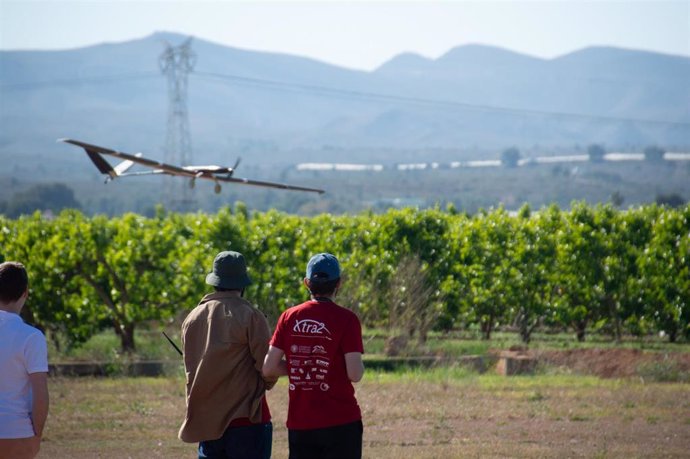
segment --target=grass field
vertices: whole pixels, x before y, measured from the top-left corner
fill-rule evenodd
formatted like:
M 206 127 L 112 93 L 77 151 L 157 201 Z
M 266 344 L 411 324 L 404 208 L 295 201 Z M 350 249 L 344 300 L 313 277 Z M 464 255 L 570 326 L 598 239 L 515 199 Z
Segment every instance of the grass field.
M 431 332 L 428 340 L 423 346 L 412 340 L 402 354 L 406 356 L 441 355 L 448 357 L 456 357 L 468 355 L 485 355 L 492 350 L 508 349 L 512 346 L 522 346 L 519 336 L 516 332 L 495 332 L 490 340 L 482 340 L 479 331 L 469 332 L 442 333 Z M 585 342 L 577 342 L 572 333 L 542 333 L 536 332 L 529 347 L 531 349 L 559 350 L 601 348 L 626 348 L 657 352 L 675 352 L 690 353 L 690 342 L 669 343 L 667 338 L 661 338 L 657 336 L 633 337 L 626 337 L 623 342 L 617 343 L 608 335 L 590 334 Z M 112 330 L 107 330 L 94 336 L 90 340 L 78 347 L 58 351 L 49 340 L 49 354 L 51 362 L 86 361 L 101 361 L 114 362 L 123 357 L 119 352 L 119 341 Z M 176 351 L 165 340 L 157 325 L 151 329 L 136 330 L 137 352 L 129 358 L 136 360 L 174 360 L 178 358 Z M 363 337 L 366 357 L 383 356 L 388 331 L 380 329 L 365 329 Z M 180 342 L 179 326 L 166 328 L 166 333 L 177 342 Z
M 369 371 L 357 386 L 357 394 L 364 416 L 364 457 L 368 458 L 545 457 L 592 457 L 603 458 L 626 457 L 687 457 L 690 450 L 690 386 L 686 384 L 646 383 L 638 379 L 600 379 L 595 377 L 544 373 L 534 376 L 502 377 L 491 374 L 478 375 L 461 368 L 437 368 L 383 373 Z M 39 458 L 163 458 L 196 458 L 195 446 L 183 443 L 175 437 L 184 414 L 184 392 L 183 377 L 176 375 L 158 378 L 50 379 L 51 411 Z M 273 458 L 287 458 L 287 433 L 284 426 L 287 404 L 287 386 L 282 379 L 268 397 L 274 420 Z

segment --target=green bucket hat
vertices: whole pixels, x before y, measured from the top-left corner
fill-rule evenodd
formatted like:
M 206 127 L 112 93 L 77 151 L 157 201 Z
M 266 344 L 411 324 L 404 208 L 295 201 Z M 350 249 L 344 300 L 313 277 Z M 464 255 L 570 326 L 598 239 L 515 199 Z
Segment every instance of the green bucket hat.
M 251 284 L 251 280 L 248 275 L 245 260 L 242 254 L 234 251 L 225 251 L 218 254 L 214 259 L 212 272 L 206 276 L 206 283 L 212 286 L 227 289 L 242 289 Z

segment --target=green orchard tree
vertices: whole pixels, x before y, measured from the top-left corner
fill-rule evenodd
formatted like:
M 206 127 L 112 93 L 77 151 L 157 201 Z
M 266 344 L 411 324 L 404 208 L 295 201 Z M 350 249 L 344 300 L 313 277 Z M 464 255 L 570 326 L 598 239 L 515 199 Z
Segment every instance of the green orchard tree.
M 64 236 L 66 224 L 72 211 L 64 211 L 57 218 L 45 219 L 38 211 L 30 216 L 23 216 L 16 220 L 4 220 L 0 225 L 0 244 L 9 259 L 22 262 L 26 266 L 29 277 L 29 299 L 22 312 L 24 319 L 45 331 L 48 338 L 60 349 L 63 344 L 61 338 L 66 339 L 66 346 L 71 347 L 88 340 L 98 329 L 98 319 L 88 301 L 80 297 L 81 285 L 72 278 L 55 256 L 67 243 Z
M 69 224 L 64 230 L 65 242 L 54 255 L 55 264 L 60 264 L 69 278 L 78 280 L 82 285 L 80 297 L 94 308 L 98 318 L 110 324 L 120 339 L 122 352 L 130 352 L 136 349 L 134 332 L 137 325 L 150 320 L 158 321 L 171 317 L 182 303 L 186 302 L 190 284 L 189 273 L 179 257 L 180 235 L 172 218 L 159 218 L 149 219 L 131 213 L 111 220 L 99 215 L 90 220 L 73 211 Z
M 505 320 L 510 304 L 508 291 L 514 268 L 511 262 L 511 257 L 514 249 L 512 235 L 514 231 L 514 225 L 512 220 L 502 208 L 492 212 L 476 215 L 467 226 L 468 231 L 461 245 L 460 254 L 462 262 L 462 282 L 466 285 L 467 295 L 464 300 L 466 308 L 471 315 L 471 320 L 479 325 L 484 339 L 489 339 L 495 327 Z
M 172 220 L 171 224 L 179 233 L 178 260 L 189 281 L 183 286 L 184 290 L 183 296 L 188 298 L 188 303 L 184 306 L 184 310 L 191 310 L 204 294 L 208 293 L 212 289 L 205 282 L 206 275 L 211 271 L 214 258 L 220 251 L 234 250 L 244 254 L 245 246 L 246 221 L 247 217 L 243 212 L 236 215 L 226 206 L 214 214 L 195 213 L 183 214 L 172 213 L 164 217 Z
M 397 255 L 393 276 L 390 280 L 388 291 L 385 297 L 389 313 L 402 307 L 408 311 L 413 308 L 414 320 L 408 320 L 406 327 L 410 339 L 417 332 L 420 343 L 426 341 L 428 332 L 442 313 L 448 314 L 443 288 L 444 278 L 450 267 L 448 236 L 449 231 L 448 214 L 437 208 L 420 211 L 406 209 L 389 212 L 393 228 L 383 231 L 392 236 L 391 245 L 382 248 L 384 252 L 391 252 Z M 414 278 L 413 272 L 416 268 L 418 278 Z M 411 294 L 412 290 L 418 293 Z
M 605 288 L 607 293 L 604 299 L 603 311 L 608 313 L 609 326 L 615 339 L 620 341 L 624 329 L 634 334 L 638 335 L 647 331 L 644 322 L 644 302 L 640 293 L 639 284 L 640 275 L 638 261 L 641 253 L 651 237 L 651 214 L 645 209 L 631 209 L 627 211 L 619 211 L 614 214 L 607 207 L 601 213 L 600 220 L 609 220 L 610 234 L 606 242 L 608 254 L 604 261 Z
M 591 327 L 606 330 L 619 338 L 623 329 L 639 335 L 662 330 L 671 340 L 688 334 L 688 233 L 688 205 L 680 209 L 652 206 L 624 211 L 575 203 L 569 212 L 560 212 L 556 206 L 533 213 L 526 207 L 514 218 L 501 209 L 470 216 L 449 211 L 405 209 L 391 210 L 383 214 L 363 213 L 358 215 L 299 217 L 276 212 L 250 213 L 238 206 L 234 213 L 228 208 L 211 215 L 167 213 L 160 207 L 151 219 L 132 214 L 109 219 L 102 216 L 88 218 L 77 211 L 64 211 L 53 220 L 37 214 L 13 220 L 0 217 L 0 252 L 6 259 L 24 262 L 29 271 L 31 292 L 24 317 L 46 330 L 46 334 L 60 346 L 63 337 L 74 346 L 106 327 L 113 326 L 125 351 L 135 349 L 134 332 L 139 326 L 171 320 L 196 305 L 200 297 L 211 289 L 203 282 L 218 251 L 235 250 L 245 254 L 253 282 L 245 296 L 275 319 L 281 311 L 308 298 L 302 283 L 306 261 L 317 252 L 332 252 L 340 259 L 345 280 L 338 299 L 361 315 L 366 326 L 387 327 L 401 303 L 413 304 L 420 321 L 408 327 L 407 334 L 419 333 L 421 341 L 431 325 L 441 329 L 478 326 L 487 339 L 498 324 L 514 323 L 527 343 L 539 322 L 554 327 L 573 327 L 581 340 Z M 402 295 L 413 277 L 417 294 Z
M 557 259 L 557 296 L 553 299 L 559 322 L 574 327 L 578 341 L 585 341 L 587 328 L 601 318 L 600 308 L 605 294 L 603 260 L 606 255 L 604 236 L 599 231 L 595 217 L 595 210 L 582 203 L 575 203 L 565 219 L 563 231 L 559 240 Z
M 627 263 L 634 262 L 634 258 L 627 257 L 628 248 L 620 227 L 618 214 L 609 204 L 607 206 L 596 208 L 594 215 L 596 235 L 598 235 L 602 250 L 600 262 L 602 267 L 601 276 L 602 291 L 599 308 L 602 324 L 610 328 L 616 341 L 620 342 L 622 334 L 622 324 L 624 320 L 622 306 L 626 297 L 630 270 L 632 266 Z
M 530 215 L 529 206 L 524 206 L 519 213 L 514 237 L 515 241 L 512 258 L 514 266 L 509 287 L 510 296 L 514 311 L 514 322 L 518 328 L 523 343 L 529 343 L 534 330 L 545 318 L 549 316 L 552 303 L 553 287 L 552 279 L 555 271 L 557 247 L 557 237 L 562 225 L 562 220 L 560 212 L 556 206 L 552 206 L 534 215 Z
M 300 280 L 305 276 L 301 273 L 306 262 L 301 259 L 301 251 L 306 251 L 306 247 L 302 248 L 303 225 L 300 217 L 292 216 L 273 210 L 260 214 L 255 214 L 248 223 L 246 238 L 246 257 L 253 283 L 247 290 L 247 296 L 265 312 L 272 321 L 277 320 L 278 315 L 288 307 L 299 303 L 305 299 L 305 293 Z
M 463 300 L 467 297 L 469 290 L 469 282 L 465 275 L 466 271 L 463 256 L 462 249 L 465 245 L 471 224 L 467 215 L 459 214 L 451 208 L 442 216 L 445 220 L 446 232 L 439 255 L 439 261 L 436 267 L 435 276 L 440 295 L 443 299 L 442 307 L 437 322 L 437 327 L 442 330 L 447 331 L 468 325 L 472 316 L 468 302 Z
M 641 282 L 647 305 L 647 314 L 651 316 L 658 330 L 668 335 L 669 341 L 675 342 L 680 335 L 690 336 L 690 205 L 677 211 L 665 208 L 661 209 L 652 227 L 652 237 L 639 260 L 642 281 Z

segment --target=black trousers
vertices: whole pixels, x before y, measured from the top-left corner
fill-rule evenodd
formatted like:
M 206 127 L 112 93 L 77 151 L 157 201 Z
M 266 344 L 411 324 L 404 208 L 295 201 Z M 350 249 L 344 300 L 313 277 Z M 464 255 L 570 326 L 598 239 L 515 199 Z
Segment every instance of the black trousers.
M 362 445 L 363 425 L 361 421 L 321 429 L 301 430 L 288 430 L 289 450 L 289 459 L 361 459 L 362 453 Z

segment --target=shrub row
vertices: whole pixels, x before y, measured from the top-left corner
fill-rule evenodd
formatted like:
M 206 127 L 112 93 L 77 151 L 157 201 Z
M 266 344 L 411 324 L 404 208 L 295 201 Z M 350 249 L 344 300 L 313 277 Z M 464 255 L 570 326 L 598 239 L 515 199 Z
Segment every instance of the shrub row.
M 125 350 L 134 349 L 134 330 L 138 324 L 171 320 L 187 312 L 209 288 L 203 282 L 217 252 L 230 249 L 245 254 L 253 282 L 245 294 L 274 320 L 281 311 L 304 300 L 307 294 L 301 282 L 307 260 L 315 253 L 327 251 L 338 255 L 346 277 L 339 300 L 358 311 L 367 326 L 391 327 L 422 336 L 431 328 L 448 329 L 479 328 L 487 339 L 498 325 L 513 325 L 527 343 L 536 327 L 570 328 L 581 341 L 592 329 L 603 330 L 615 336 L 663 332 L 673 341 L 690 335 L 690 206 L 678 209 L 650 206 L 620 211 L 608 206 L 590 206 L 576 202 L 568 211 L 552 206 L 533 213 L 526 205 L 514 216 L 500 209 L 469 216 L 450 209 L 393 209 L 384 214 L 363 213 L 356 215 L 301 217 L 272 211 L 250 214 L 242 203 L 214 214 L 175 214 L 160 209 L 153 219 L 130 213 L 116 218 L 86 216 L 70 209 L 49 220 L 37 214 L 13 220 L 0 217 L 0 256 L 25 263 L 31 274 L 30 298 L 25 317 L 56 336 L 66 337 L 69 345 L 80 343 L 106 327 L 113 326 Z

